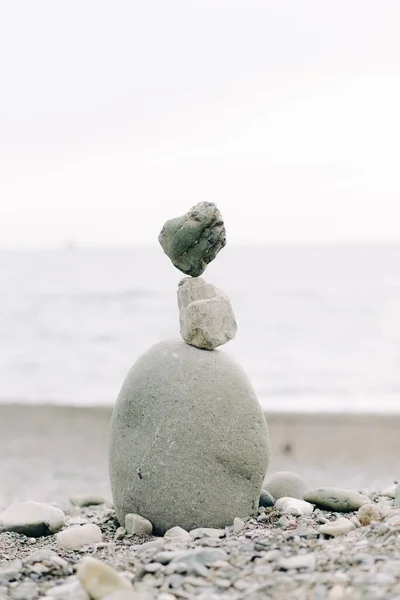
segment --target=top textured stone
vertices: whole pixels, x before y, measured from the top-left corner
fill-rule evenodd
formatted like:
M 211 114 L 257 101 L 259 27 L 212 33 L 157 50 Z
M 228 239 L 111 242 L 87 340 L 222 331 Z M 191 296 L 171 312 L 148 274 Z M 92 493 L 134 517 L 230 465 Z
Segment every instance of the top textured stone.
M 182 216 L 166 221 L 159 235 L 159 241 L 164 251 L 169 257 L 176 268 L 188 275 L 195 277 L 200 276 L 208 265 L 226 244 L 226 233 L 221 214 L 216 205 L 210 202 L 200 202 Z

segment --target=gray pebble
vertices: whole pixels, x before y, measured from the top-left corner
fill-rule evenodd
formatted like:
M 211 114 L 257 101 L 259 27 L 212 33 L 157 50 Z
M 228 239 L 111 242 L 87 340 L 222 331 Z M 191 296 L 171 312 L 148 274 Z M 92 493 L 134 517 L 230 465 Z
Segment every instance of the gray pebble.
M 188 275 L 198 277 L 203 273 L 206 267 L 226 244 L 226 233 L 221 214 L 215 204 L 211 202 L 200 202 L 182 216 L 167 221 L 162 228 L 158 239 L 164 251 L 169 257 L 176 268 Z
M 260 496 L 259 505 L 261 507 L 270 507 L 274 506 L 275 502 L 275 501 L 274 497 L 270 494 L 268 490 L 263 489 L 261 492 Z
M 306 491 L 304 494 L 304 499 L 320 508 L 337 512 L 350 512 L 358 510 L 363 504 L 370 501 L 369 498 L 353 490 L 338 488 L 333 488 L 327 487 L 325 488 L 311 489 Z

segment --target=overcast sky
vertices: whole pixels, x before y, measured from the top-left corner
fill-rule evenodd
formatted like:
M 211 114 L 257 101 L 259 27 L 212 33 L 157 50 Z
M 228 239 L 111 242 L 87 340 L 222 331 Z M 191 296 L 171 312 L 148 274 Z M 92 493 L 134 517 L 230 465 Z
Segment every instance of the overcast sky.
M 70 239 L 84 245 L 134 244 L 155 241 L 165 219 L 181 214 L 200 200 L 216 201 L 225 219 L 230 242 L 254 242 L 377 239 L 400 239 L 400 0 L 17 0 L 1 0 L 0 5 L 0 246 L 59 245 Z

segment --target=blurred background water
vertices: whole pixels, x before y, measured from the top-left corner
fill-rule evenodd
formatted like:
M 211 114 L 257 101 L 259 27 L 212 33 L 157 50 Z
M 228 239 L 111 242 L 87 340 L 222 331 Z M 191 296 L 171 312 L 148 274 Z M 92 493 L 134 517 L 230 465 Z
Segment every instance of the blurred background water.
M 237 358 L 249 375 L 263 406 L 270 411 L 326 411 L 399 412 L 400 403 L 400 246 L 312 246 L 226 247 L 206 270 L 204 278 L 222 288 L 231 298 L 239 327 L 236 339 L 222 349 Z M 0 402 L 57 403 L 79 405 L 113 404 L 131 364 L 153 344 L 162 339 L 179 335 L 176 289 L 181 276 L 158 246 L 123 249 L 0 250 Z

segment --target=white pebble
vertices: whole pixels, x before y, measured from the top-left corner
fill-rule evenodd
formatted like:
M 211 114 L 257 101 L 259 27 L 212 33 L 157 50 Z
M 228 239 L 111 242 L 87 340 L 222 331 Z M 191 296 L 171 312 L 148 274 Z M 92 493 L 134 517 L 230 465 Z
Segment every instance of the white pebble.
M 47 504 L 35 502 L 20 502 L 12 505 L 5 510 L 0 515 L 0 531 L 12 531 L 26 535 L 29 537 L 37 537 L 54 533 L 63 527 L 65 523 L 65 516 L 62 510 L 53 506 Z
M 125 518 L 125 529 L 129 535 L 151 535 L 153 531 L 153 527 L 150 521 L 138 514 L 132 513 L 128 513 Z
M 277 500 L 275 504 L 275 508 L 280 510 L 286 514 L 290 514 L 295 516 L 299 516 L 311 514 L 313 512 L 314 508 L 313 504 L 296 498 L 286 497 L 282 497 Z
M 235 534 L 240 532 L 245 526 L 245 524 L 243 520 L 238 517 L 237 516 L 234 520 L 233 525 L 233 533 Z
M 344 535 L 357 528 L 348 518 L 341 517 L 335 521 L 319 526 L 318 530 L 320 533 L 334 537 L 341 535 Z
M 77 570 L 77 578 L 93 600 L 104 600 L 113 593 L 120 591 L 132 591 L 132 585 L 113 568 L 91 557 L 85 557 L 79 564 Z
M 45 597 L 50 597 L 59 600 L 89 600 L 89 597 L 86 591 L 81 584 L 75 577 L 71 577 L 61 584 L 53 587 L 48 590 Z
M 209 528 L 197 528 L 190 531 L 190 537 L 193 539 L 200 539 L 204 537 L 208 537 L 221 538 L 225 537 L 226 534 L 225 529 Z
M 189 539 L 190 537 L 189 533 L 184 529 L 178 526 L 175 526 L 166 531 L 164 535 L 164 539 L 170 540 L 175 539 Z
M 71 527 L 62 531 L 57 534 L 56 539 L 58 546 L 68 550 L 77 550 L 86 545 L 102 542 L 102 533 L 99 527 L 94 524 L 88 524 L 81 526 L 77 526 Z

